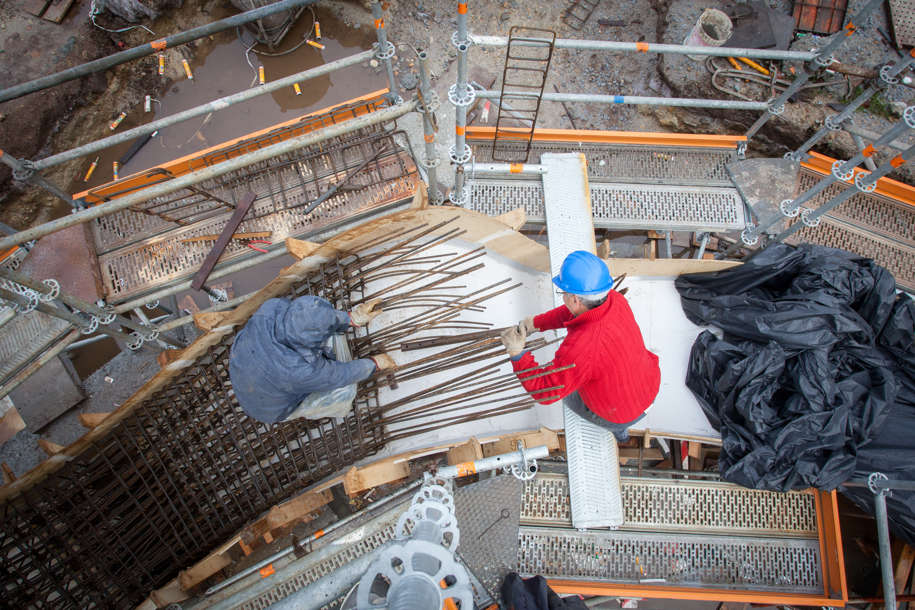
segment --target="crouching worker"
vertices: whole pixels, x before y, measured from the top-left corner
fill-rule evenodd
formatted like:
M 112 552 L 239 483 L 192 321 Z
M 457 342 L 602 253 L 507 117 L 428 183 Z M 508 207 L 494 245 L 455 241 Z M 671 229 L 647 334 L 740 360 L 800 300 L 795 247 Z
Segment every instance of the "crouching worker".
M 270 298 L 255 312 L 237 335 L 231 348 L 229 363 L 229 374 L 236 397 L 247 415 L 262 422 L 273 423 L 301 417 L 316 419 L 323 417 L 342 417 L 351 409 L 354 392 L 339 391 L 367 378 L 379 369 L 390 369 L 397 366 L 387 353 L 350 361 L 339 361 L 330 349 L 329 342 L 333 335 L 342 334 L 351 326 L 364 326 L 382 312 L 375 309 L 377 301 L 360 304 L 349 313 L 337 310 L 325 299 L 312 296 L 303 296 L 290 301 L 286 298 Z
M 575 364 L 570 368 L 525 381 L 523 372 L 519 377 L 524 387 L 538 399 L 536 391 L 563 385 L 561 390 L 548 392 L 550 396 L 565 397 L 568 406 L 584 418 L 611 431 L 620 443 L 629 439 L 628 428 L 644 417 L 646 409 L 652 404 L 659 390 L 660 372 L 657 356 L 645 348 L 641 332 L 625 297 L 612 289 L 613 281 L 605 263 L 587 251 L 576 251 L 567 256 L 553 282 L 561 291 L 564 305 L 532 318 L 528 318 L 502 332 L 502 341 L 511 357 L 514 370 L 519 371 L 539 366 L 530 352 L 524 350 L 527 334 L 537 331 L 565 328 L 569 332 L 556 352 L 552 365 L 544 370 L 557 369 Z M 541 401 L 546 405 L 558 398 Z

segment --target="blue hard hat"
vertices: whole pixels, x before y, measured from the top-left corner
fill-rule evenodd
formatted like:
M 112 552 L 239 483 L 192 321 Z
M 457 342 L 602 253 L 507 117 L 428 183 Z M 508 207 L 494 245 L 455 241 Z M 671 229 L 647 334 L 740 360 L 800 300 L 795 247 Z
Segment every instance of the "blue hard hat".
M 598 294 L 610 290 L 613 285 L 613 280 L 605 263 L 592 253 L 581 250 L 570 253 L 564 260 L 558 275 L 553 278 L 553 283 L 564 292 L 577 295 L 587 295 Z

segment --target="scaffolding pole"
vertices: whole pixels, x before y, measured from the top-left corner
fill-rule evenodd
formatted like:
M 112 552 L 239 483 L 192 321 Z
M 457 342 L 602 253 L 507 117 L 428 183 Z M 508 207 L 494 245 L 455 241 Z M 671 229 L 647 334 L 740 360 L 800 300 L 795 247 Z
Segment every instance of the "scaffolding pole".
M 0 251 L 19 245 L 69 227 L 94 220 L 160 196 L 177 191 L 187 186 L 199 183 L 283 154 L 323 142 L 329 139 L 366 127 L 394 120 L 414 110 L 417 105 L 416 99 L 396 106 L 379 110 L 359 117 L 281 142 L 260 149 L 149 187 L 142 190 L 47 223 L 14 234 L 0 239 Z
M 915 61 L 915 54 L 903 58 L 895 64 L 886 64 L 879 70 L 879 80 L 872 83 L 840 112 L 835 115 L 826 118 L 822 127 L 796 150 L 785 154 L 785 159 L 802 162 L 809 158 L 808 151 L 829 132 L 841 129 L 844 122 L 851 118 L 854 112 L 870 99 L 873 95 L 888 85 L 898 82 L 897 76 Z
M 387 40 L 382 5 L 378 0 L 373 0 L 372 5 L 372 10 L 377 37 L 378 42 L 374 49 L 374 57 L 378 60 L 383 63 L 388 77 L 391 101 L 394 104 L 402 103 L 403 100 L 399 93 L 398 85 L 393 71 L 393 67 L 391 59 L 395 54 L 396 51 L 393 43 Z
M 465 179 L 464 164 L 470 160 L 472 153 L 466 142 L 466 128 L 467 110 L 476 98 L 476 93 L 473 87 L 468 83 L 468 54 L 471 42 L 467 27 L 467 2 L 459 2 L 457 8 L 457 29 L 452 36 L 452 43 L 458 51 L 457 74 L 456 83 L 449 88 L 448 96 L 449 100 L 455 108 L 455 142 L 450 151 L 450 159 L 456 166 L 454 185 L 450 195 L 451 202 L 459 206 L 465 205 L 470 198 L 465 188 Z
M 0 162 L 11 168 L 14 179 L 22 182 L 34 184 L 42 188 L 54 196 L 72 206 L 77 207 L 71 196 L 55 185 L 37 174 L 28 161 L 18 159 L 0 149 Z
M 440 161 L 435 145 L 435 134 L 437 130 L 437 121 L 434 113 L 440 105 L 440 100 L 431 86 L 430 69 L 428 63 L 428 53 L 421 50 L 418 54 L 420 73 L 420 93 L 422 97 L 422 103 L 418 110 L 422 113 L 424 136 L 424 156 L 420 163 L 427 173 L 429 200 L 433 205 L 440 205 L 444 200 L 444 196 L 439 188 L 437 171 Z
M 11 100 L 59 84 L 110 68 L 117 65 L 158 52 L 213 34 L 226 30 L 290 9 L 316 3 L 318 0 L 280 0 L 280 1 L 196 28 L 191 29 L 102 58 L 24 83 L 0 90 L 0 102 Z
M 542 93 L 542 100 L 554 102 L 568 102 L 610 104 L 664 106 L 748 110 L 765 110 L 769 105 L 765 102 L 759 102 L 728 100 L 720 100 L 689 98 L 680 98 L 591 94 L 553 93 Z M 482 99 L 498 100 L 501 92 L 493 90 L 476 91 L 476 96 Z M 533 99 L 540 97 L 537 93 L 521 92 L 512 92 L 512 98 L 529 97 Z
M 192 118 L 216 112 L 245 101 L 290 86 L 295 83 L 320 77 L 337 70 L 356 65 L 370 59 L 373 55 L 372 50 L 363 52 L 294 74 L 287 77 L 227 96 L 212 101 L 123 132 L 32 162 L 31 166 L 37 170 L 53 167 L 98 151 L 139 137 Z

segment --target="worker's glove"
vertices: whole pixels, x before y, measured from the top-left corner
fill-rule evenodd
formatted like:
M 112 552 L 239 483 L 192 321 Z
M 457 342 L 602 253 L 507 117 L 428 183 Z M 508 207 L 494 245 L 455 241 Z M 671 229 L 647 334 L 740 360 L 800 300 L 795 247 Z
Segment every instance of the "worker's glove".
M 533 321 L 533 317 L 527 317 L 519 322 L 518 326 L 524 330 L 525 336 L 535 332 L 539 332 L 539 329 L 536 328 Z
M 385 353 L 368 356 L 375 363 L 377 371 L 391 370 L 397 368 L 397 365 L 391 356 Z
M 507 351 L 511 357 L 515 357 L 524 350 L 527 334 L 524 323 L 519 325 L 510 327 L 506 329 L 500 334 L 501 340 Z
M 350 313 L 351 324 L 354 326 L 365 326 L 375 318 L 382 313 L 381 309 L 375 309 L 380 302 L 380 299 L 374 299 L 356 306 Z

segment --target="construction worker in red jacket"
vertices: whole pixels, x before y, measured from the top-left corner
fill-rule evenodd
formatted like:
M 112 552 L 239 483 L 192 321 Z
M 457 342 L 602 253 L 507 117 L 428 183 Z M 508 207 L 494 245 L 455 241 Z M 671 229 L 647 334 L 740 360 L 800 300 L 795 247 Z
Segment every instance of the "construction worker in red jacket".
M 526 380 L 523 373 L 519 377 L 525 389 L 545 405 L 565 397 L 565 404 L 584 418 L 611 431 L 620 442 L 628 440 L 628 428 L 643 418 L 658 393 L 660 382 L 659 358 L 647 349 L 628 302 L 619 292 L 612 290 L 613 280 L 605 263 L 588 251 L 575 251 L 567 256 L 553 282 L 561 291 L 564 305 L 534 317 L 522 320 L 518 325 L 507 329 L 500 335 L 516 371 L 528 370 L 539 366 L 532 354 L 524 349 L 527 335 L 533 332 L 565 328 L 568 334 L 556 352 L 553 362 L 546 370 L 567 368 L 554 373 Z M 559 391 L 536 392 L 562 385 Z

